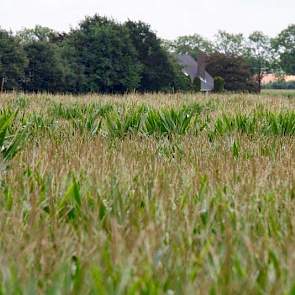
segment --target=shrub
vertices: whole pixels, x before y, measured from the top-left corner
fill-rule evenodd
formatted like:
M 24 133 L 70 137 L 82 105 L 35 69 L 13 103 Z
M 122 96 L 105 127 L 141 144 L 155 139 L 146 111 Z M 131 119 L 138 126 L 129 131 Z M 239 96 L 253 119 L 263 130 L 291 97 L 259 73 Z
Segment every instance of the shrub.
M 223 78 L 219 76 L 218 76 L 214 78 L 214 91 L 217 92 L 223 92 L 224 90 L 224 86 L 225 82 Z
M 274 81 L 276 82 L 269 83 L 263 86 L 263 88 L 268 89 L 295 89 L 295 81 Z
M 202 91 L 201 90 L 201 81 L 199 77 L 196 77 L 193 81 L 193 91 L 198 92 Z
M 185 75 L 182 71 L 181 67 L 174 61 L 173 60 L 174 70 L 174 75 L 173 86 L 175 91 L 189 92 L 192 91 L 192 82 L 190 77 Z

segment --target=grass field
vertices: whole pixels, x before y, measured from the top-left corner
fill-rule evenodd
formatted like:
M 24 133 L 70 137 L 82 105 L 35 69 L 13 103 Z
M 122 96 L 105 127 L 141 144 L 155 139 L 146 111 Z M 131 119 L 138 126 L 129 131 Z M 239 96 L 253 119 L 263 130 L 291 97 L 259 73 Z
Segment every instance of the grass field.
M 2 155 L 0 181 L 0 294 L 282 294 L 295 295 L 295 97 L 264 92 L 261 96 L 241 94 L 203 96 L 184 94 L 164 95 L 90 96 L 63 96 L 8 94 L 0 96 L 0 142 Z
M 295 98 L 295 90 L 281 89 L 265 89 L 263 90 L 262 91 L 262 95 L 272 96 L 276 96 L 290 98 Z

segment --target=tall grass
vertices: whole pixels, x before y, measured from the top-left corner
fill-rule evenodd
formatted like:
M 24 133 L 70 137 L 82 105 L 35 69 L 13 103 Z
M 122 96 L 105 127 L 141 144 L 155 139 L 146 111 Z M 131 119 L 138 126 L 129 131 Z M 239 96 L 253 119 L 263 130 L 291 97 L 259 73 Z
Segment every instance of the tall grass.
M 11 160 L 17 153 L 21 148 L 27 136 L 27 131 L 25 128 L 19 129 L 13 132 L 12 130 L 13 124 L 17 115 L 17 112 L 14 113 L 9 110 L 3 110 L 0 114 L 0 150 L 2 158 L 5 161 Z
M 0 130 L 1 162 L 0 185 L 0 294 L 293 294 L 295 283 L 294 232 L 295 224 L 294 213 L 295 205 L 294 102 L 288 98 L 275 96 L 230 95 L 218 96 L 144 95 L 131 94 L 123 97 L 103 96 L 76 97 L 62 96 L 4 94 L 1 98 Z

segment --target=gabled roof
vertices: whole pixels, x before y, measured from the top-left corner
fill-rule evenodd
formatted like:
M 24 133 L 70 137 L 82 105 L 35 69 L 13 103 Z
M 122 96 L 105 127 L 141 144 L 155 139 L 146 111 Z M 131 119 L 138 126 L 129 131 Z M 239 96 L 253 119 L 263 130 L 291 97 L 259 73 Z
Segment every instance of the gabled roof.
M 198 76 L 198 64 L 194 58 L 192 56 L 185 54 L 181 55 L 179 54 L 175 56 L 178 62 L 182 67 L 185 74 L 191 77 L 192 81 L 193 80 Z
M 187 54 L 179 54 L 175 56 L 177 61 L 182 67 L 183 73 L 191 78 L 192 82 L 196 77 L 200 78 L 201 82 L 201 91 L 210 91 L 214 89 L 214 80 L 211 76 L 207 71 L 204 71 L 201 75 L 198 63 L 193 57 Z

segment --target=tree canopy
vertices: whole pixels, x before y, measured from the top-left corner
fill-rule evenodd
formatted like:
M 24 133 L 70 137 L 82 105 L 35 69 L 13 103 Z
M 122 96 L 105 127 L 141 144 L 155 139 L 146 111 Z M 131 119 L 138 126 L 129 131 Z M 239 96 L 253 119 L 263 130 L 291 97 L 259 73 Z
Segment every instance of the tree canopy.
M 0 89 L 7 90 L 21 89 L 25 91 L 38 91 L 84 93 L 89 92 L 112 93 L 122 93 L 130 91 L 152 92 L 165 91 L 192 91 L 196 88 L 191 80 L 183 74 L 182 69 L 177 63 L 176 54 L 190 54 L 196 59 L 206 56 L 208 62 L 207 71 L 214 77 L 218 76 L 225 80 L 225 89 L 235 91 L 260 89 L 261 81 L 265 72 L 278 72 L 282 74 L 295 74 L 295 24 L 291 25 L 274 38 L 270 38 L 259 31 L 251 33 L 247 38 L 242 34 L 233 34 L 220 30 L 213 40 L 209 40 L 198 34 L 181 36 L 171 41 L 160 39 L 147 23 L 128 21 L 124 23 L 119 23 L 112 19 L 96 15 L 92 17 L 86 17 L 78 26 L 67 33 L 63 32 L 58 32 L 46 27 L 37 26 L 32 29 L 25 29 L 15 34 L 11 32 L 0 29 Z
M 257 31 L 251 34 L 248 39 L 247 50 L 245 55 L 249 63 L 252 72 L 255 76 L 259 92 L 260 93 L 262 80 L 265 73 L 270 70 L 272 62 L 273 54 L 270 38 L 261 32 Z
M 140 81 L 141 71 L 142 67 L 138 59 L 137 52 L 130 37 L 127 29 L 123 26 L 105 18 L 97 16 L 91 18 L 87 18 L 80 24 L 79 28 L 70 32 L 67 45 L 72 47 L 72 56 L 75 66 L 82 70 L 83 82 L 79 87 L 81 91 L 88 92 L 123 92 L 138 88 Z
M 243 57 L 239 56 L 227 55 L 223 53 L 215 53 L 209 57 L 207 66 L 207 70 L 212 76 L 217 77 L 221 77 L 225 80 L 224 89 L 231 91 L 254 91 L 255 89 L 254 81 L 253 81 L 251 73 L 251 69 L 249 65 Z
M 4 87 L 8 90 L 16 89 L 20 88 L 24 79 L 24 69 L 27 63 L 27 59 L 24 51 L 18 40 L 13 36 L 11 32 L 8 32 L 0 29 L 0 78 L 1 88 Z
M 189 54 L 195 58 L 197 58 L 200 53 L 203 53 L 210 54 L 214 52 L 214 47 L 213 43 L 199 35 L 200 34 L 195 34 L 193 35 L 181 36 L 176 39 L 175 41 L 166 43 L 167 48 L 177 53 L 182 54 Z
M 238 56 L 243 56 L 245 52 L 245 39 L 243 35 L 244 34 L 234 34 L 228 33 L 224 31 L 219 31 L 216 37 L 215 43 L 214 47 L 217 52 L 227 55 Z
M 171 64 L 167 53 L 161 46 L 161 40 L 157 37 L 155 33 L 151 31 L 150 26 L 142 22 L 136 22 L 128 21 L 125 25 L 129 33 L 133 45 L 138 53 L 139 60 L 142 66 L 141 78 L 139 86 L 139 90 L 144 91 L 155 91 L 166 90 L 171 88 L 174 77 L 174 73 L 172 64 Z
M 277 51 L 279 55 L 281 68 L 288 74 L 295 75 L 295 24 L 289 26 L 278 35 L 278 37 L 273 40 L 273 46 Z

